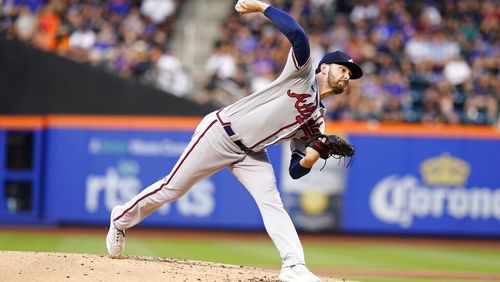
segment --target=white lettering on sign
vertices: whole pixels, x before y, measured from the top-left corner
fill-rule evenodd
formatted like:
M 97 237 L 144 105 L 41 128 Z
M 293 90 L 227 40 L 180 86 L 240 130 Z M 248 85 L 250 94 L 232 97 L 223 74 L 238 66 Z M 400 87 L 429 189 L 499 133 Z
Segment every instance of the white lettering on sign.
M 94 213 L 98 211 L 100 207 L 100 203 L 104 202 L 105 208 L 109 211 L 115 206 L 125 203 L 131 199 L 136 195 L 144 188 L 138 176 L 140 168 L 138 164 L 134 161 L 122 160 L 115 166 L 108 167 L 103 175 L 92 174 L 87 177 L 86 184 L 86 192 L 85 207 L 87 212 Z M 214 212 L 216 205 L 215 194 L 215 186 L 210 179 L 206 179 L 194 185 L 188 193 L 176 201 L 175 207 L 179 214 L 188 217 L 208 217 Z M 171 209 L 170 205 L 163 205 L 158 212 L 162 215 L 167 215 Z
M 384 178 L 376 184 L 370 196 L 370 208 L 375 217 L 385 223 L 392 224 L 397 224 L 404 228 L 410 228 L 415 218 L 440 218 L 446 215 L 459 220 L 466 218 L 487 220 L 491 219 L 500 220 L 500 188 L 495 189 L 483 187 L 481 188 L 476 187 L 472 188 L 458 187 L 436 186 L 429 187 L 422 184 L 415 176 L 411 175 L 402 176 L 396 175 L 392 175 Z

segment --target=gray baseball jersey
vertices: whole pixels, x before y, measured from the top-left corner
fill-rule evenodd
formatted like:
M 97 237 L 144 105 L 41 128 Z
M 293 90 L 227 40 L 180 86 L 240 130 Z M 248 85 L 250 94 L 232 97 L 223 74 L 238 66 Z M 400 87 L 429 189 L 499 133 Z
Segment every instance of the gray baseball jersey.
M 320 107 L 320 98 L 318 88 L 315 81 L 315 74 L 310 61 L 299 68 L 296 63 L 292 50 L 290 50 L 286 64 L 280 76 L 267 87 L 240 100 L 222 109 L 218 114 L 221 123 L 229 125 L 238 136 L 246 147 L 253 151 L 259 151 L 272 144 L 276 143 L 285 138 L 299 138 L 308 137 L 324 131 L 324 122 L 323 118 L 324 108 Z M 298 145 L 295 140 L 292 144 Z

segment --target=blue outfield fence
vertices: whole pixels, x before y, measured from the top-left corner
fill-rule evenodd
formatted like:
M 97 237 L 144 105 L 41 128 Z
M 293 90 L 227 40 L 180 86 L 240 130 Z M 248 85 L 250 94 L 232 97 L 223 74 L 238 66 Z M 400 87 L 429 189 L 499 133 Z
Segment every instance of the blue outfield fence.
M 292 180 L 288 175 L 290 153 L 286 142 L 268 149 L 284 204 L 299 229 L 310 231 L 361 233 L 478 236 L 500 236 L 500 179 L 498 166 L 500 162 L 500 134 L 454 135 L 399 134 L 393 130 L 370 131 L 365 129 L 348 131 L 351 126 L 334 125 L 327 130 L 345 136 L 358 149 L 354 165 L 347 169 L 331 158 L 321 172 L 322 163 L 315 166 L 309 175 L 299 180 Z M 147 186 L 166 177 L 190 140 L 196 122 L 190 121 L 176 127 L 162 125 L 157 128 L 144 125 L 125 118 L 123 123 L 100 125 L 100 118 L 92 124 L 74 126 L 65 123 L 57 124 L 50 123 L 32 128 L 22 128 L 21 132 L 32 132 L 32 166 L 20 170 L 8 168 L 15 153 L 9 152 L 15 139 L 7 139 L 8 133 L 20 131 L 14 127 L 4 126 L 0 117 L 0 158 L 4 160 L 0 168 L 0 179 L 3 189 L 0 194 L 0 224 L 26 223 L 33 224 L 88 224 L 107 225 L 111 207 L 126 202 Z M 229 171 L 224 170 L 194 185 L 190 192 L 173 203 L 164 206 L 145 220 L 140 226 L 241 229 L 263 229 L 263 223 L 257 207 L 250 195 Z M 29 186 L 29 197 L 17 192 Z M 13 187 L 12 180 L 20 180 L 24 184 Z M 338 133 L 335 126 L 342 130 Z
M 353 232 L 460 235 L 500 235 L 500 151 L 500 140 L 478 140 L 458 138 L 377 137 L 373 136 L 354 135 L 349 138 L 356 145 L 358 152 L 355 166 L 350 169 L 346 192 L 344 196 L 343 223 L 343 230 Z
M 93 223 L 102 224 L 108 222 L 110 210 L 116 205 L 125 203 L 146 187 L 166 177 L 190 140 L 191 132 L 166 131 L 86 130 L 49 129 L 47 133 L 47 148 L 48 152 L 46 182 L 45 219 L 52 223 Z M 172 203 L 164 206 L 145 220 L 142 226 L 157 226 L 261 229 L 263 225 L 257 208 L 250 195 L 226 169 L 198 183 L 184 196 Z

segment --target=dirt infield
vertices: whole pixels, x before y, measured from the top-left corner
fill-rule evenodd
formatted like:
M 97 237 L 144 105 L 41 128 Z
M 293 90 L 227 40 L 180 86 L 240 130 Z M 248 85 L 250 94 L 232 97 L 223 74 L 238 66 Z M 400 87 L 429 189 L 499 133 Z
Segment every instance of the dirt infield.
M 101 255 L 79 254 L 35 252 L 0 251 L 0 281 L 119 281 L 123 282 L 132 281 L 218 281 L 277 281 L 278 270 L 273 270 L 224 264 L 210 263 L 197 261 L 143 257 L 127 257 L 119 259 L 114 259 Z M 329 282 L 342 282 L 347 281 L 322 276 L 322 281 Z

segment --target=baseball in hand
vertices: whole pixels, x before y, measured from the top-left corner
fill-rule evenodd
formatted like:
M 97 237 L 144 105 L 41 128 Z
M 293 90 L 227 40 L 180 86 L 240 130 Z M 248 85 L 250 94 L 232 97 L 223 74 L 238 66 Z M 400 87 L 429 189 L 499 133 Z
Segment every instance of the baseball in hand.
M 256 12 L 264 12 L 265 10 L 269 5 L 260 1 L 254 0 L 240 0 L 236 3 L 235 8 L 235 10 L 241 14 L 244 14 Z

